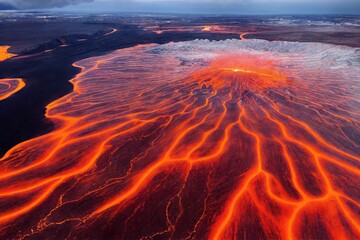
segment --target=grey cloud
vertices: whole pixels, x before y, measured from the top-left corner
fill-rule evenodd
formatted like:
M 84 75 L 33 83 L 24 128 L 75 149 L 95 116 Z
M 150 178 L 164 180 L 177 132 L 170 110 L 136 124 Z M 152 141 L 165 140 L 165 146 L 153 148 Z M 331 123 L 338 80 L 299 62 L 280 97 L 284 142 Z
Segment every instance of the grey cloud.
M 62 7 L 70 5 L 75 5 L 81 3 L 87 2 L 91 2 L 94 0 L 9 0 L 5 2 L 7 2 L 15 6 L 16 8 L 21 9 L 32 9 L 49 8 Z M 2 1 L 0 0 L 0 4 Z
M 12 4 L 4 2 L 0 2 L 0 10 L 12 10 L 16 9 L 15 6 L 12 5 Z

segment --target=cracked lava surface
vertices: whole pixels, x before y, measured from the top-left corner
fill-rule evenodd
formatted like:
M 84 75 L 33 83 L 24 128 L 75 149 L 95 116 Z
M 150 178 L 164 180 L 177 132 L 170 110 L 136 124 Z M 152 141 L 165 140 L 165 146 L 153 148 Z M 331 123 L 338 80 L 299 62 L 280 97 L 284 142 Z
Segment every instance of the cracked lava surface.
M 83 71 L 70 81 L 74 86 L 73 92 L 47 105 L 46 117 L 56 124 L 56 129 L 50 133 L 22 143 L 9 150 L 1 160 L 0 177 L 0 235 L 2 239 L 40 239 L 56 237 L 62 239 L 229 239 L 239 238 L 264 239 L 354 239 L 360 237 L 360 81 L 359 54 L 356 49 L 323 44 L 271 42 L 259 40 L 228 40 L 223 42 L 197 41 L 163 45 L 148 45 L 119 50 L 104 56 L 86 59 L 75 63 Z

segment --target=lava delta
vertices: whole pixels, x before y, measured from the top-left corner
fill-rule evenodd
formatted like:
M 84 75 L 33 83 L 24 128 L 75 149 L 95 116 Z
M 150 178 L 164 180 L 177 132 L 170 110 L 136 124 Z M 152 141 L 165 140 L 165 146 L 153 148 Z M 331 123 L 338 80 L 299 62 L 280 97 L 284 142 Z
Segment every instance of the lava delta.
M 58 239 L 251 239 L 360 239 L 360 69 L 359 54 L 356 48 L 314 43 L 269 42 L 264 40 L 234 40 L 218 41 L 197 40 L 161 45 L 144 45 L 115 51 L 104 56 L 88 58 L 73 64 L 82 70 L 71 82 L 74 87 L 73 92 L 47 105 L 46 117 L 57 126 L 49 133 L 19 144 L 7 152 L 1 160 L 0 175 L 0 235 L 2 239 L 33 239 L 52 238 L 55 231 Z

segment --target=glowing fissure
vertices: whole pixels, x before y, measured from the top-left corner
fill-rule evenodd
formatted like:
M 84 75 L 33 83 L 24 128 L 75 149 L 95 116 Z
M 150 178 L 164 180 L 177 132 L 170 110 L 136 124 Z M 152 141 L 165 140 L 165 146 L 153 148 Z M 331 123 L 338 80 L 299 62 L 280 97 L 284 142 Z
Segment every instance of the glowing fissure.
M 356 49 L 317 44 L 273 42 L 254 40 L 228 40 L 224 42 L 196 41 L 173 44 L 141 46 L 117 51 L 104 56 L 87 59 L 76 63 L 83 71 L 70 81 L 74 86 L 74 92 L 48 105 L 46 116 L 58 125 L 53 132 L 22 143 L 12 149 L 0 160 L 1 237 L 14 236 L 18 238 L 38 237 L 55 230 L 68 238 L 102 238 L 147 239 L 155 237 L 179 239 L 209 239 L 259 238 L 306 239 L 313 238 L 352 239 L 360 237 L 360 195 L 357 187 L 360 179 L 360 162 L 359 67 L 356 61 Z M 27 222 L 28 229 L 21 224 Z

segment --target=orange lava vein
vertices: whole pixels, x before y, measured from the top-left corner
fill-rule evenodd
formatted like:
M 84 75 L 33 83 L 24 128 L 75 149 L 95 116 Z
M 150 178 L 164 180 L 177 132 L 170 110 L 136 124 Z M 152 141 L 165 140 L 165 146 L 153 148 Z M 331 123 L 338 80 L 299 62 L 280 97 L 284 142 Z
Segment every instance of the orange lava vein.
M 245 36 L 251 33 L 247 32 L 244 32 L 246 33 L 241 33 L 240 36 L 241 41 L 242 40 L 246 40 Z

